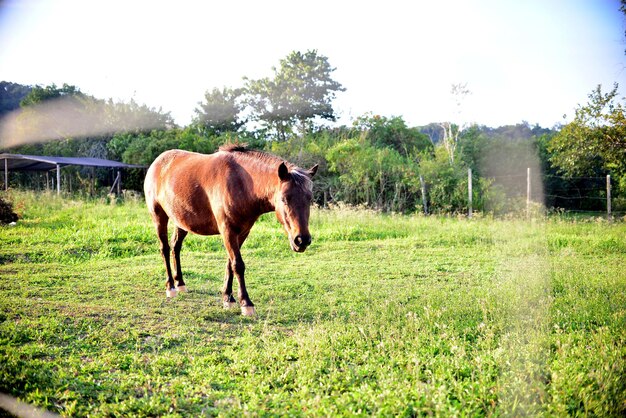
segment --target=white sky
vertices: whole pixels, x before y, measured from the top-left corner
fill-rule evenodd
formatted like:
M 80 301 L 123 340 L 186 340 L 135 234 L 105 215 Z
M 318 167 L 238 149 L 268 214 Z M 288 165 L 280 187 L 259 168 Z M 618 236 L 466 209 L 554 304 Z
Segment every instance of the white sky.
M 536 0 L 352 1 L 330 0 L 303 1 L 255 0 L 194 1 L 116 0 L 0 0 L 0 80 L 32 85 L 72 84 L 96 98 L 137 101 L 170 112 L 179 124 L 187 125 L 207 89 L 243 86 L 242 77 L 258 78 L 272 75 L 271 68 L 293 50 L 317 49 L 337 69 L 332 76 L 348 90 L 340 94 L 334 105 L 344 124 L 368 111 L 386 116 L 401 116 L 412 126 L 447 120 L 479 123 L 494 127 L 526 121 L 548 127 L 563 121 L 563 114 L 572 115 L 577 104 L 587 102 L 587 95 L 600 83 L 607 90 L 619 81 L 622 94 L 626 89 L 624 19 L 617 0 Z M 454 114 L 450 85 L 465 82 L 472 93 L 464 102 L 462 115 Z

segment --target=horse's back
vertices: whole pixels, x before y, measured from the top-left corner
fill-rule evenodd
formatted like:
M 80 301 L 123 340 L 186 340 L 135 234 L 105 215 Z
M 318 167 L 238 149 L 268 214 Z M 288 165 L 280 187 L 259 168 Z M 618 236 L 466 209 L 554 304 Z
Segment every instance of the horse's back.
M 217 167 L 216 154 L 207 155 L 179 150 L 168 150 L 157 157 L 148 170 L 144 184 L 144 190 L 148 209 L 155 216 L 162 211 L 178 226 L 190 232 L 204 235 L 219 234 L 211 205 L 211 191 L 213 187 L 211 181 L 217 181 L 216 171 Z
M 192 158 L 199 154 L 189 152 L 181 150 L 168 150 L 159 155 L 150 166 L 146 174 L 144 182 L 144 190 L 147 202 L 149 206 L 157 201 L 161 192 L 172 177 L 184 177 L 187 175 L 183 172 L 178 174 L 175 173 L 182 167 L 188 166 L 188 161 Z

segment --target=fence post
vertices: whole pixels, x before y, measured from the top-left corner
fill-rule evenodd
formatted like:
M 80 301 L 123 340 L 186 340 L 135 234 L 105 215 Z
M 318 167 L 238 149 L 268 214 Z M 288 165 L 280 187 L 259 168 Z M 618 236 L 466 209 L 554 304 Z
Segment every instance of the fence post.
M 473 210 L 472 205 L 473 201 L 472 184 L 472 172 L 471 168 L 468 168 L 468 218 L 472 218 Z
M 610 175 L 606 175 L 606 181 L 607 201 L 607 218 L 610 222 L 612 218 L 611 213 L 611 179 Z
M 427 205 L 426 186 L 425 182 L 422 175 L 419 176 L 421 185 L 422 198 L 424 214 L 427 215 L 428 213 Z
M 61 167 L 58 163 L 56 166 L 56 170 L 57 188 L 57 194 L 60 195 L 61 189 Z
M 526 202 L 527 216 L 530 217 L 530 212 L 531 192 L 531 169 L 529 166 L 527 169 L 527 200 Z

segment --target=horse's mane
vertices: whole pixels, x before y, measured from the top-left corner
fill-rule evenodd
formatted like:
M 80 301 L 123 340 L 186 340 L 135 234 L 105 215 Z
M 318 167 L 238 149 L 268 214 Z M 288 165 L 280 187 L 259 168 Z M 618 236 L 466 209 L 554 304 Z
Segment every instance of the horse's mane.
M 219 151 L 230 152 L 246 152 L 253 151 L 252 149 L 248 148 L 246 144 L 232 143 L 234 144 L 226 144 L 222 145 L 219 147 Z
M 299 186 L 305 189 L 312 190 L 312 181 L 305 170 L 283 159 L 272 154 L 257 150 L 248 148 L 246 144 L 227 144 L 219 147 L 219 151 L 238 154 L 249 158 L 272 166 L 276 165 L 277 167 L 282 161 L 286 164 L 292 175 L 292 180 Z
M 285 161 L 274 155 L 261 151 L 249 148 L 248 148 L 246 144 L 226 144 L 219 147 L 219 151 L 227 152 L 232 153 L 238 153 L 243 154 L 251 158 L 257 159 L 263 162 L 270 164 L 279 164 L 284 161 L 290 169 L 295 166 L 289 162 Z

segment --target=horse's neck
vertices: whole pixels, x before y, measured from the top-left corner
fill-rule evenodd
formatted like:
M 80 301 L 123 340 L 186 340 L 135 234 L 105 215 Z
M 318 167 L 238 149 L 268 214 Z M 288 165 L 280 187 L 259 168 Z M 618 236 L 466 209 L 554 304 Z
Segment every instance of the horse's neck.
M 278 163 L 259 161 L 253 158 L 248 158 L 242 157 L 237 161 L 245 170 L 252 179 L 252 191 L 253 195 L 248 197 L 253 199 L 250 206 L 257 216 L 267 212 L 271 212 L 275 210 L 275 199 L 280 189 L 281 185 L 278 175 Z
M 276 195 L 280 186 L 280 181 L 274 171 L 268 171 L 267 173 L 263 172 L 255 176 L 253 176 L 255 197 L 258 203 L 261 213 L 271 212 L 275 210 L 275 201 Z

